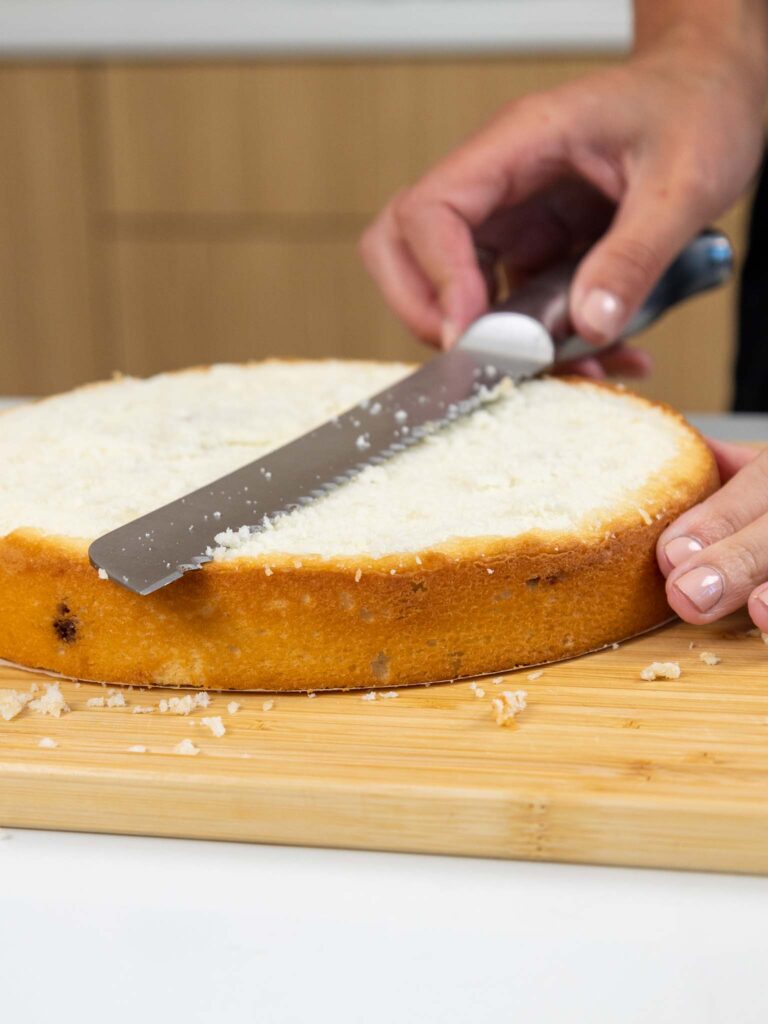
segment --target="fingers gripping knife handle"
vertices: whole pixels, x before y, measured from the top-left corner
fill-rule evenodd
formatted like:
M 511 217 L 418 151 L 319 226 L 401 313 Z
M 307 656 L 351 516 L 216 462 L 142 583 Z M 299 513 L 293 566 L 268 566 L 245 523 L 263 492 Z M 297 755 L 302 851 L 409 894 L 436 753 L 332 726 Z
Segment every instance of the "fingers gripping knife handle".
M 719 231 L 707 228 L 692 240 L 667 269 L 643 304 L 624 329 L 622 339 L 631 336 L 645 329 L 671 307 L 687 298 L 720 285 L 730 277 L 733 267 L 733 251 L 727 237 Z M 574 335 L 569 313 L 569 292 L 578 260 L 569 260 L 539 275 L 514 293 L 501 307 L 504 311 L 526 314 L 539 321 L 546 327 L 556 344 L 556 363 L 563 363 L 586 356 L 591 357 L 612 347 L 616 341 L 601 347 L 590 343 Z

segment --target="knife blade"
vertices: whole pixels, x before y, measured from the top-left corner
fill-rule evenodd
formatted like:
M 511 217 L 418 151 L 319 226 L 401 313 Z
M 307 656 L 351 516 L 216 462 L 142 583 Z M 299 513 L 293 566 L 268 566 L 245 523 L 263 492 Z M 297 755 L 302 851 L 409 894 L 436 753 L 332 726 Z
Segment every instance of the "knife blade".
M 258 530 L 277 515 L 289 513 L 351 479 L 368 466 L 379 464 L 492 399 L 504 379 L 514 381 L 534 376 L 566 357 L 570 359 L 584 353 L 595 354 L 595 346 L 568 337 L 567 296 L 574 263 L 567 263 L 547 272 L 513 295 L 504 306 L 476 320 L 451 351 L 436 356 L 408 376 L 320 426 L 259 459 L 98 538 L 89 547 L 90 562 L 117 583 L 138 594 L 148 595 L 212 560 L 217 535 L 226 530 Z M 730 247 L 722 235 L 707 232 L 698 237 L 671 266 L 635 321 L 645 327 L 673 302 L 723 281 L 730 270 Z

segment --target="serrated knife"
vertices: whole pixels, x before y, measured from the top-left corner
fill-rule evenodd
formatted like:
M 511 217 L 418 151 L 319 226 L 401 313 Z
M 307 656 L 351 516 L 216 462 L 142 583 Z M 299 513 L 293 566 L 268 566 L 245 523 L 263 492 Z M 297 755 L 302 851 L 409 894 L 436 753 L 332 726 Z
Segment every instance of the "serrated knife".
M 436 356 L 404 379 L 267 455 L 98 538 L 89 548 L 90 561 L 116 582 L 140 595 L 150 594 L 211 560 L 216 535 L 229 528 L 258 530 L 266 520 L 295 509 L 353 478 L 365 467 L 385 461 L 432 432 L 477 409 L 506 377 L 517 382 L 584 355 L 595 356 L 597 347 L 569 334 L 568 293 L 576 262 L 569 261 L 536 277 L 511 295 L 508 301 L 474 322 L 451 351 Z M 726 237 L 709 229 L 695 238 L 668 269 L 625 332 L 625 337 L 645 328 L 674 303 L 724 282 L 732 270 L 732 250 Z

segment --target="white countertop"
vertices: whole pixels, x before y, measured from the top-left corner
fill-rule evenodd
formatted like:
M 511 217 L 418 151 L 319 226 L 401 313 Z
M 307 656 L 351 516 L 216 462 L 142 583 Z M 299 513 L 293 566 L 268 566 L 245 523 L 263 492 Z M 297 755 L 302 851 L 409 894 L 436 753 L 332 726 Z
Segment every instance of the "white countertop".
M 161 1021 L 202 1024 L 506 1024 L 763 1024 L 768 1017 L 768 988 L 764 983 L 768 879 L 741 877 L 151 839 L 14 831 L 0 845 L 0 952 L 3 1019 L 12 1024 L 38 1024 L 42 1021 L 124 1024 Z
M 246 55 L 313 54 L 460 53 L 579 50 L 592 51 L 625 49 L 630 39 L 631 0 L 0 0 L 0 56 L 53 56 L 242 54 Z

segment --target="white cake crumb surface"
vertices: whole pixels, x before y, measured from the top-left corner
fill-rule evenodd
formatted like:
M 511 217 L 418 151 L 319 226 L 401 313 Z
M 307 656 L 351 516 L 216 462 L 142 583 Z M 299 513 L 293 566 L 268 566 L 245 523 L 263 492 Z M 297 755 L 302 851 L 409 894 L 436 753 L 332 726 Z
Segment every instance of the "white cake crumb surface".
M 206 716 L 201 719 L 201 723 L 205 726 L 209 728 L 213 735 L 218 738 L 224 736 L 226 732 L 226 728 L 221 717 L 222 716 Z
M 55 749 L 59 746 L 58 742 L 50 737 L 42 737 L 38 743 L 38 747 L 44 749 Z
M 105 569 L 99 566 L 98 573 L 98 577 L 103 580 L 108 580 L 109 578 L 108 574 Z
M 371 691 L 360 696 L 362 701 L 371 702 L 376 701 L 377 697 L 376 691 Z
M 646 510 L 642 508 L 638 508 L 637 510 L 643 521 L 647 525 L 653 525 L 653 519 L 651 515 Z
M 119 692 L 113 692 L 108 697 L 106 704 L 108 708 L 121 707 L 126 707 L 126 702 L 123 693 Z
M 601 536 L 610 525 L 602 518 L 637 509 L 645 483 L 678 455 L 685 433 L 666 413 L 634 398 L 585 383 L 577 387 L 549 377 L 502 390 L 481 408 L 419 442 L 383 465 L 367 467 L 347 485 L 272 521 L 270 529 L 224 531 L 216 537 L 215 560 L 253 557 L 266 561 L 269 555 L 374 558 L 429 550 L 459 537 L 518 536 L 531 531 L 561 534 L 588 528 Z M 20 406 L 4 414 L 0 428 L 0 464 L 7 468 L 0 481 L 0 536 L 24 526 L 46 533 L 91 540 L 264 455 L 409 374 L 406 364 L 330 360 L 222 365 L 141 379 L 126 377 Z M 365 422 L 360 422 L 361 450 L 370 442 Z M 603 444 L 605 421 L 611 422 L 611 445 Z M 72 451 L 87 451 L 89 457 L 72 460 Z
M 704 650 L 699 653 L 699 659 L 705 664 L 709 666 L 715 666 L 721 663 L 721 658 L 713 652 Z
M 241 706 L 240 702 L 234 701 L 230 701 L 227 705 L 227 711 L 229 715 L 233 715 L 237 713 Z
M 133 753 L 147 753 L 147 748 L 145 745 L 137 744 L 128 747 L 126 751 Z
M 508 726 L 513 723 L 516 716 L 527 707 L 527 692 L 522 690 L 516 691 L 503 691 L 500 698 L 493 698 L 491 702 L 492 710 L 496 724 L 500 726 Z
M 45 683 L 45 691 L 42 696 L 29 701 L 29 706 L 31 710 L 43 715 L 49 715 L 58 719 L 63 714 L 69 713 L 70 709 L 66 703 L 60 689 L 59 682 L 49 684 Z
M 681 677 L 681 669 L 678 662 L 654 662 L 640 670 L 640 678 L 645 681 L 653 681 L 659 679 L 675 680 Z
M 189 738 L 185 738 L 178 743 L 173 748 L 173 753 L 175 754 L 187 756 L 193 756 L 198 754 L 200 750 Z

